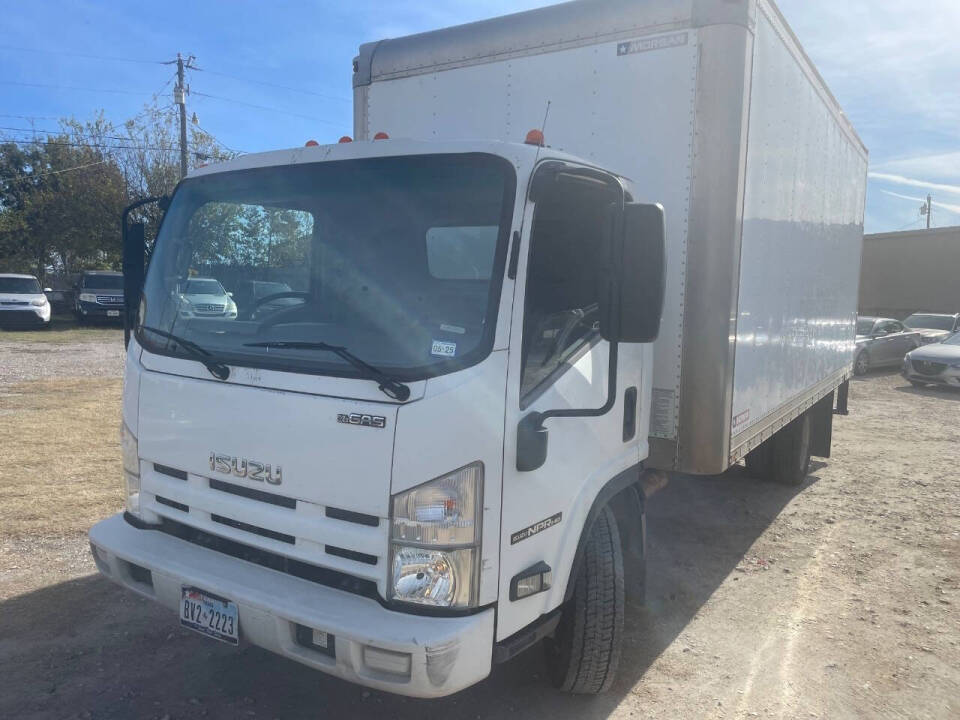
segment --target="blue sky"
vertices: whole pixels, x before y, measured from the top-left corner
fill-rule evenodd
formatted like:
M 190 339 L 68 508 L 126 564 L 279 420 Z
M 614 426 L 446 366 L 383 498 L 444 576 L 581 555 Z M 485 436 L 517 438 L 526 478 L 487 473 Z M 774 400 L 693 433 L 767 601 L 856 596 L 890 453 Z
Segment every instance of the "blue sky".
M 0 128 L 56 128 L 56 117 L 72 114 L 83 120 L 101 108 L 117 123 L 132 115 L 173 76 L 173 67 L 149 62 L 106 61 L 37 50 L 155 61 L 172 59 L 178 51 L 195 54 L 200 71 L 190 72 L 190 111 L 196 112 L 201 126 L 231 148 L 252 151 L 299 145 L 309 138 L 328 143 L 351 131 L 351 61 L 360 42 L 416 32 L 549 4 L 540 0 L 448 0 L 444 2 L 292 2 L 288 0 L 213 2 L 171 0 L 164 3 L 0 0 L 4 31 L 0 39 Z M 934 226 L 960 225 L 960 57 L 955 36 L 960 24 L 960 4 L 954 0 L 930 0 L 917 4 L 891 0 L 781 0 L 779 5 L 872 152 L 866 223 L 868 233 L 922 226 L 918 207 L 929 191 L 934 197 Z M 21 130 L 0 130 L 0 134 L 26 137 Z

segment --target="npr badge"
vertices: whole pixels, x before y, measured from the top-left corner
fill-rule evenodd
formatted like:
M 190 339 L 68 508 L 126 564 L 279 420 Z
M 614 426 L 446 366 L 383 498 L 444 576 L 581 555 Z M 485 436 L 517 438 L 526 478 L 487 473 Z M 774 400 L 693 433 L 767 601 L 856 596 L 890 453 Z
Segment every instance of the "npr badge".
M 550 517 L 540 521 L 512 534 L 510 539 L 511 545 L 516 544 L 533 536 L 560 523 L 562 519 L 562 513 L 558 513 Z

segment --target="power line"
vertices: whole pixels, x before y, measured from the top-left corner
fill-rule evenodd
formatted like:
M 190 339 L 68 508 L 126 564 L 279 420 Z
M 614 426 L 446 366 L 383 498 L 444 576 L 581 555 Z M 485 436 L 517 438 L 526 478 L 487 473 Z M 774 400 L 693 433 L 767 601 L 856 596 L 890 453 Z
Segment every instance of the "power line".
M 337 101 L 346 102 L 352 102 L 347 98 L 318 92 L 302 88 L 287 86 L 246 77 L 231 74 L 204 68 L 193 68 L 193 69 L 211 74 L 253 84 L 285 90 Z
M 192 95 L 214 99 L 258 109 L 276 113 L 289 115 L 339 127 L 341 123 L 323 119 L 312 116 L 271 107 L 225 97 L 195 91 L 191 91 Z
M 76 147 L 103 150 L 146 150 L 158 152 L 176 151 L 176 145 L 165 146 L 127 145 L 87 143 L 70 141 L 41 140 L 29 139 L 5 138 L 0 138 L 0 145 L 4 142 L 8 142 L 19 145 L 48 145 L 70 147 Z
M 5 80 L 0 80 L 0 84 L 9 85 L 67 90 L 108 93 L 140 96 L 153 94 L 149 92 L 136 91 L 108 88 L 92 88 L 77 86 L 71 86 L 52 84 L 23 82 L 19 81 Z
M 105 160 L 101 160 L 96 162 L 64 169 L 34 173 L 29 173 L 10 176 L 4 178 L 0 178 L 0 182 L 5 182 L 11 180 L 22 179 L 26 179 L 48 175 L 59 174 L 104 164 L 109 161 Z
M 139 59 L 111 56 L 103 56 L 94 54 L 69 51 L 32 48 L 4 45 L 0 45 L 0 50 L 46 54 L 66 56 L 100 60 L 112 62 L 122 62 L 144 64 L 162 64 L 161 61 Z
M 0 113 L 0 117 L 4 117 L 28 120 L 59 120 L 60 118 L 56 116 L 46 116 L 24 115 L 6 114 Z

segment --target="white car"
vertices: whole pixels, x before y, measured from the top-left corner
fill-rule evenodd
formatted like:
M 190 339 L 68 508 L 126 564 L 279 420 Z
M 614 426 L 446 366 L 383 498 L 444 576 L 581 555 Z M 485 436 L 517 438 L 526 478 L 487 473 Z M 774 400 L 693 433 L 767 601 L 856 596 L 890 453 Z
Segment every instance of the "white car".
M 929 344 L 914 350 L 906 355 L 903 363 L 902 376 L 915 386 L 923 386 L 929 384 L 945 385 L 953 387 L 960 387 L 960 331 L 939 343 Z
M 0 327 L 49 327 L 51 318 L 51 307 L 45 294 L 49 289 L 44 290 L 35 276 L 22 274 L 0 274 Z
M 231 296 L 217 279 L 196 277 L 180 281 L 178 288 L 178 296 L 180 303 L 179 314 L 183 317 L 204 317 L 237 318 L 237 307 Z
M 902 322 L 905 326 L 920 333 L 922 345 L 942 342 L 956 332 L 960 331 L 960 314 L 928 313 L 914 313 Z

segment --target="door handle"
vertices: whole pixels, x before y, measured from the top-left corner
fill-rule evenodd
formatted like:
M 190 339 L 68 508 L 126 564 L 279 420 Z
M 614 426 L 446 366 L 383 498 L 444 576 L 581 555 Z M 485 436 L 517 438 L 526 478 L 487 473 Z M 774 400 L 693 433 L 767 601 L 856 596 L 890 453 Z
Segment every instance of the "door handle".
M 633 439 L 636 435 L 637 413 L 637 404 L 638 392 L 636 387 L 631 387 L 626 389 L 624 397 L 623 442 L 627 442 Z

